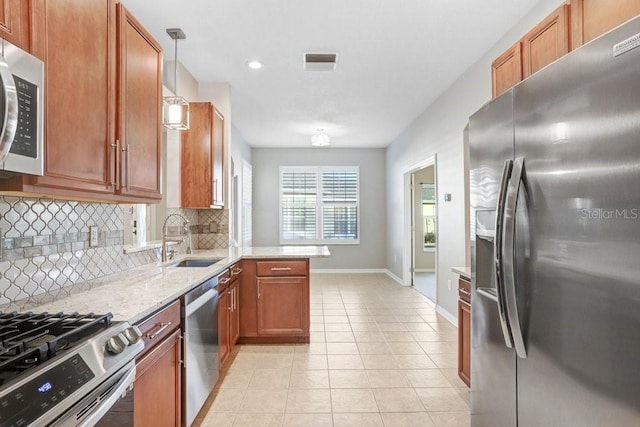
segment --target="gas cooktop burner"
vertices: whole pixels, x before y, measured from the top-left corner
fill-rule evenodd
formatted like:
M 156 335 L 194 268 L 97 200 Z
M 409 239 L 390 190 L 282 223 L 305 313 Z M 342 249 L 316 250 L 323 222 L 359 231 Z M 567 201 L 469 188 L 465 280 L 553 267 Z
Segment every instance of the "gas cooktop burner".
M 0 386 L 26 371 L 37 366 L 59 354 L 71 348 L 77 343 L 83 342 L 94 334 L 111 326 L 112 314 L 100 315 L 89 314 L 83 315 L 75 313 L 70 314 L 58 313 L 54 314 L 44 313 L 37 314 L 31 313 L 6 313 L 0 312 Z

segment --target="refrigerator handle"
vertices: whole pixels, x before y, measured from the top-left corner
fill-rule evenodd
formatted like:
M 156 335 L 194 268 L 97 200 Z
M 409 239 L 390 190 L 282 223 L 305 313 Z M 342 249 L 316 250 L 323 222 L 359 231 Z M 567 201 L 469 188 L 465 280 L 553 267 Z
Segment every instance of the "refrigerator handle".
M 513 160 L 506 160 L 504 166 L 500 186 L 497 205 L 494 245 L 495 291 L 496 289 L 497 304 L 501 327 L 505 341 L 506 346 L 513 349 L 513 343 L 506 313 L 506 305 L 504 295 L 504 284 L 502 275 L 503 269 L 503 258 L 504 220 L 505 206 L 507 191 L 512 173 Z
M 524 341 L 517 304 L 515 268 L 516 263 L 515 256 L 515 237 L 516 215 L 518 196 L 521 190 L 524 179 L 524 157 L 518 157 L 513 164 L 509 186 L 506 196 L 502 245 L 503 265 L 503 278 L 505 303 L 513 342 L 518 357 L 523 358 L 527 358 L 527 353 Z

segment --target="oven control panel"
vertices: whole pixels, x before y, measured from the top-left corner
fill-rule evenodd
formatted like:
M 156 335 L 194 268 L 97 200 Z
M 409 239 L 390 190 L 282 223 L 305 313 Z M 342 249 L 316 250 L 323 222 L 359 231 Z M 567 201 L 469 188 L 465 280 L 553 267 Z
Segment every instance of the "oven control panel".
M 66 398 L 96 376 L 81 357 L 76 355 L 50 369 L 19 387 L 11 393 L 0 398 L 0 425 L 9 427 L 25 426 L 30 424 L 58 403 Z

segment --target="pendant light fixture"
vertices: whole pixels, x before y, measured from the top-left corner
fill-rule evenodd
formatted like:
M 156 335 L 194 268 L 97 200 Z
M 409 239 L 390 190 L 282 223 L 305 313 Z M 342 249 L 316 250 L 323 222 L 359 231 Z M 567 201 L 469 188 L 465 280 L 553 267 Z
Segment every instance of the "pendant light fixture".
M 171 28 L 166 30 L 167 34 L 175 41 L 174 79 L 174 86 L 173 88 L 174 96 L 163 97 L 163 125 L 169 129 L 178 130 L 189 130 L 189 104 L 186 99 L 178 95 L 177 85 L 178 51 L 178 40 L 182 40 L 186 39 L 185 33 L 179 28 Z
M 311 141 L 311 145 L 315 147 L 322 147 L 330 145 L 330 136 L 324 133 L 324 129 L 317 129 L 318 133 L 317 134 L 312 136 Z

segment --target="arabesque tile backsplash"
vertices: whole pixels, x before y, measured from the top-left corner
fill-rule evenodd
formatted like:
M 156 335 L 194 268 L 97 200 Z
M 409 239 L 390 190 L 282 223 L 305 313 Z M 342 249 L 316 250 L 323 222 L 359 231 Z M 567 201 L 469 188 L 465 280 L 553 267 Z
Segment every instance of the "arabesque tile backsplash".
M 123 254 L 124 230 L 124 207 L 116 204 L 97 203 L 0 196 L 0 221 L 2 252 L 0 260 L 0 305 L 46 293 L 53 297 L 70 293 L 74 285 L 159 260 L 159 248 L 127 254 Z M 195 248 L 226 248 L 228 243 L 228 210 L 218 210 L 168 209 L 167 214 L 180 213 L 189 219 Z M 98 246 L 89 247 L 89 226 L 98 226 Z M 186 245 L 182 244 L 177 252 L 184 252 Z

